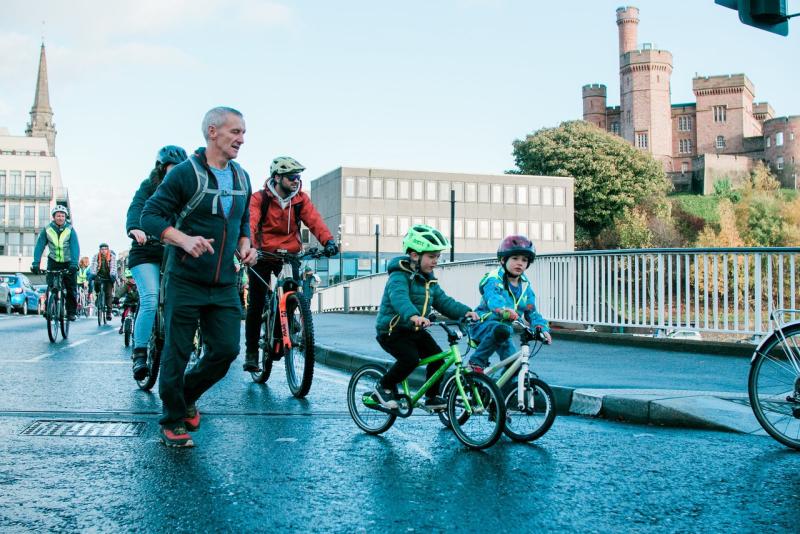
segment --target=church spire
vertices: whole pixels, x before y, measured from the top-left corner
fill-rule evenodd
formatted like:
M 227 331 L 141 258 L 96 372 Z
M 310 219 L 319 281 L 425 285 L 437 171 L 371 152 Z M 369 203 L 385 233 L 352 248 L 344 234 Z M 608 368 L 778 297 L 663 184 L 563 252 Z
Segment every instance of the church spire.
M 31 119 L 25 132 L 27 136 L 36 137 L 45 137 L 48 143 L 49 155 L 54 156 L 54 150 L 56 131 L 53 122 L 53 112 L 49 100 L 49 94 L 45 48 L 44 42 L 41 46 L 38 75 L 34 102 L 30 112 Z

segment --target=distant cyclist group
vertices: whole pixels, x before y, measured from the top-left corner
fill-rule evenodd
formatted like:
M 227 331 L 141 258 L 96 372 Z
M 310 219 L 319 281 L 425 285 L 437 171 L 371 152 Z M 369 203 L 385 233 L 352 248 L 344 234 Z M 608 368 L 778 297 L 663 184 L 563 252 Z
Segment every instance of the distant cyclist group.
M 67 295 L 66 311 L 69 322 L 76 319 L 79 286 L 94 296 L 101 313 L 110 321 L 115 284 L 118 298 L 136 294 L 137 307 L 132 336 L 132 375 L 136 381 L 146 380 L 151 372 L 159 374 L 159 394 L 163 405 L 159 437 L 168 447 L 193 447 L 191 433 L 201 427 L 197 400 L 224 376 L 240 352 L 242 266 L 249 270 L 243 371 L 258 375 L 269 360 L 259 359 L 265 305 L 272 298 L 271 277 L 279 274 L 283 266 L 281 254 L 296 255 L 302 251 L 301 222 L 323 246 L 320 253 L 330 257 L 339 253 L 335 239 L 302 186 L 301 173 L 306 169 L 293 157 L 274 157 L 261 190 L 252 193 L 249 174 L 236 162 L 246 131 L 243 115 L 231 107 L 216 107 L 205 113 L 201 130 L 207 144 L 189 155 L 180 146 L 166 145 L 158 151 L 154 168 L 138 188 L 127 211 L 126 230 L 131 240 L 124 280 L 117 284 L 116 254 L 103 242 L 93 257 L 79 257 L 78 235 L 70 223 L 68 208 L 59 205 L 52 209 L 52 222 L 39 234 L 31 270 L 38 273 L 43 249 L 48 246 L 47 283 L 52 286 L 53 276 L 62 276 Z M 480 374 L 494 351 L 504 358 L 514 352 L 511 324 L 522 316 L 550 343 L 546 321 L 537 313 L 532 288 L 524 273 L 536 254 L 532 243 L 526 236 L 508 236 L 498 247 L 499 268 L 480 281 L 481 304 L 474 310 L 444 294 L 433 273 L 442 251 L 450 247 L 449 242 L 437 229 L 420 224 L 410 227 L 403 241 L 403 255 L 391 261 L 376 326 L 378 344 L 397 361 L 369 390 L 370 401 L 384 411 L 397 410 L 401 402 L 396 389 L 426 357 L 442 352 L 426 329 L 433 308 L 453 319 L 470 319 L 470 336 L 476 345 L 469 372 Z M 437 373 L 443 361 L 427 364 L 427 377 L 437 376 L 423 403 L 428 410 L 441 411 L 446 407 Z M 157 370 L 148 358 L 157 312 L 165 325 L 163 345 Z M 297 277 L 307 300 L 319 280 L 310 267 Z M 188 365 L 196 347 L 198 327 L 202 333 L 203 356 L 193 365 Z M 281 328 L 281 321 L 273 321 L 275 330 Z

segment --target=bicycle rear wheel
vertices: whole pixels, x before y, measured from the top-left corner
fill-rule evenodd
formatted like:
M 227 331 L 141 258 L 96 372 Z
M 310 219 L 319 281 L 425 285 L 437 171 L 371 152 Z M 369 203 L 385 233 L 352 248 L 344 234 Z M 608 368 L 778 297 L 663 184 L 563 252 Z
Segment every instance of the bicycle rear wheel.
M 536 440 L 545 434 L 551 427 L 556 417 L 554 394 L 549 386 L 541 380 L 529 375 L 525 379 L 523 394 L 522 407 L 518 395 L 517 380 L 508 383 L 503 390 L 505 397 L 506 415 L 504 432 L 511 440 L 528 442 Z
M 105 300 L 104 293 L 101 286 L 96 295 L 96 301 L 95 310 L 96 310 L 98 326 L 102 326 L 104 324 L 105 316 Z
M 123 327 L 124 335 L 124 343 L 125 347 L 129 347 L 131 339 L 133 327 L 132 321 L 131 317 L 126 317 Z
M 288 384 L 293 396 L 300 398 L 305 397 L 310 389 L 313 378 L 315 357 L 314 352 L 314 340 L 313 323 L 310 310 L 307 301 L 297 293 L 292 293 L 286 299 L 286 307 L 289 335 L 292 346 L 285 355 L 285 366 Z
M 262 320 L 260 342 L 263 346 L 261 350 L 260 365 L 261 370 L 257 372 L 251 372 L 251 378 L 256 383 L 263 384 L 267 382 L 271 374 L 273 363 L 271 356 L 272 349 L 269 345 L 270 333 L 269 329 L 273 328 L 271 316 L 267 316 Z
M 482 374 L 470 373 L 463 373 L 460 378 L 464 392 L 463 396 L 457 385 L 452 388 L 448 402 L 448 414 L 452 429 L 458 439 L 468 447 L 474 449 L 485 449 L 496 443 L 503 431 L 506 414 L 505 405 L 502 394 L 496 384 L 489 378 Z M 470 410 L 466 409 L 469 402 Z
M 800 450 L 800 372 L 797 366 L 800 362 L 800 323 L 782 330 L 786 340 L 784 342 L 778 332 L 774 332 L 755 356 L 751 364 L 748 380 L 748 393 L 752 409 L 758 421 L 771 437 L 788 447 Z
M 70 324 L 67 316 L 66 307 L 66 298 L 62 293 L 62 298 L 59 299 L 59 306 L 58 304 L 59 311 L 58 316 L 60 329 L 63 339 L 67 340 L 69 332 Z
M 46 311 L 46 317 L 48 337 L 52 343 L 57 342 L 59 330 L 58 323 L 58 296 L 54 293 L 50 293 L 47 300 Z
M 159 337 L 160 325 L 160 321 L 157 314 L 156 318 L 147 349 L 147 362 L 148 374 L 145 378 L 136 381 L 139 388 L 145 391 L 149 391 L 155 384 L 157 380 L 159 370 L 161 353 L 163 348 L 163 339 Z
M 380 365 L 368 364 L 355 371 L 348 384 L 347 397 L 348 410 L 355 423 L 366 433 L 375 435 L 383 433 L 393 425 L 397 417 L 396 415 L 383 412 L 371 407 L 377 405 L 371 396 L 378 382 L 386 372 Z

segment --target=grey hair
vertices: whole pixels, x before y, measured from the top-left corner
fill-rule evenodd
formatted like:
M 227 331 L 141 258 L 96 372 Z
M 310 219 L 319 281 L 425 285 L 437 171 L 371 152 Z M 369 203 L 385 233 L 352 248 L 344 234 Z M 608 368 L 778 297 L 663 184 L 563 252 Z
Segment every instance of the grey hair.
M 243 118 L 242 113 L 234 108 L 220 106 L 210 109 L 204 116 L 202 123 L 202 132 L 205 140 L 208 141 L 209 137 L 209 127 L 212 126 L 218 128 L 223 125 L 226 121 L 228 113 Z

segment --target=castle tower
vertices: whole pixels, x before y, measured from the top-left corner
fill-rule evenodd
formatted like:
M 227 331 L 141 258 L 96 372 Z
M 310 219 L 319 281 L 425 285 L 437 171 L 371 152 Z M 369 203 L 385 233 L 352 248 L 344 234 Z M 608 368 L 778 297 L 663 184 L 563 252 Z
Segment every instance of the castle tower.
M 53 122 L 53 112 L 50 106 L 45 49 L 44 43 L 42 43 L 40 53 L 39 67 L 34 102 L 30 112 L 31 119 L 25 132 L 28 137 L 46 137 L 50 156 L 55 156 L 54 148 L 56 133 L 55 126 Z
M 591 123 L 606 131 L 607 129 L 606 105 L 607 99 L 607 89 L 605 85 L 601 84 L 589 84 L 582 87 L 583 103 L 583 120 Z
M 670 80 L 672 69 L 672 55 L 669 51 L 655 49 L 651 44 L 645 42 L 640 49 L 636 44 L 638 21 L 638 9 L 634 7 L 617 8 L 617 23 L 619 32 L 620 54 L 620 103 L 621 107 L 620 128 L 620 135 L 638 148 L 648 151 L 665 164 L 665 169 L 669 170 L 673 151 L 672 142 L 672 124 L 670 94 Z

